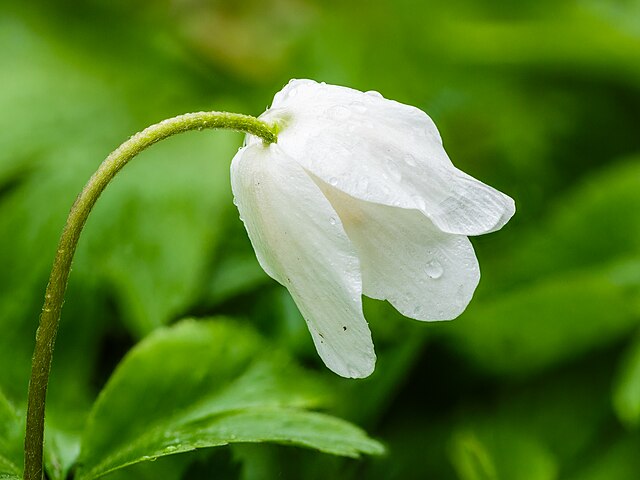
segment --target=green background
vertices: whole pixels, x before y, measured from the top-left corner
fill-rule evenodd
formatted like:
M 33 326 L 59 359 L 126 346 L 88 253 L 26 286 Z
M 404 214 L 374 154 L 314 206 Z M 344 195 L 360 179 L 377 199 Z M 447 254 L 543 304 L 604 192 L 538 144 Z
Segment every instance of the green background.
M 340 478 L 464 480 L 628 480 L 640 477 L 640 189 L 640 2 L 635 0 L 497 1 L 199 0 L 124 1 L 120 0 L 0 2 L 0 389 L 18 409 L 25 396 L 35 327 L 57 239 L 71 202 L 102 159 L 128 136 L 159 120 L 189 111 L 224 110 L 259 115 L 289 78 L 308 78 L 370 91 L 425 109 L 439 127 L 447 152 L 458 167 L 515 198 L 518 213 L 502 231 L 473 240 L 482 270 L 482 281 L 467 311 L 456 321 L 429 324 L 403 318 L 386 303 L 366 300 L 365 307 L 379 357 L 375 373 L 367 380 L 349 381 L 329 373 L 315 354 L 306 327 L 287 292 L 261 272 L 232 201 L 228 163 L 243 139 L 233 132 L 192 132 L 166 141 L 141 155 L 115 180 L 98 203 L 82 237 L 72 273 L 52 372 L 49 421 L 68 433 L 60 458 L 73 458 L 75 431 L 81 429 L 87 410 L 125 353 L 151 331 L 184 318 L 229 317 L 255 331 L 305 367 L 333 398 L 320 409 L 357 424 L 386 445 L 385 455 L 350 460 L 295 447 L 260 444 L 205 449 L 121 470 L 110 478 Z M 122 408 L 136 409 L 137 398 Z

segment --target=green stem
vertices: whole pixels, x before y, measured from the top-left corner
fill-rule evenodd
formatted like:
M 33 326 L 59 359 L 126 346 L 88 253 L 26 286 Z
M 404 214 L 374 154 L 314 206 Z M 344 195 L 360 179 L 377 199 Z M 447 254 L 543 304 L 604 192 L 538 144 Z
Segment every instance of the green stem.
M 32 362 L 32 370 L 29 384 L 25 442 L 25 459 L 24 480 L 43 480 L 43 450 L 45 405 L 48 382 L 54 346 L 63 302 L 73 257 L 82 230 L 91 210 L 101 193 L 116 174 L 134 157 L 148 147 L 168 137 L 184 131 L 222 128 L 246 132 L 262 138 L 265 143 L 273 143 L 277 141 L 275 127 L 267 124 L 251 116 L 222 112 L 201 112 L 187 114 L 165 120 L 149 127 L 129 139 L 107 157 L 90 179 L 72 206 L 61 236 L 46 291 L 44 305 L 41 313 Z

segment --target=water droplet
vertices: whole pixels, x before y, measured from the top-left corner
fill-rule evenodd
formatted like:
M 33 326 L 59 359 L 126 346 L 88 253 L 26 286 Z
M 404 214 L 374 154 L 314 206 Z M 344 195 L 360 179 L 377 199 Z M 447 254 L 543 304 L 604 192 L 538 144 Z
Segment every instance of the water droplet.
M 337 221 L 335 217 L 330 217 L 329 219 L 329 223 L 332 225 L 336 225 Z
M 169 446 L 167 446 L 164 450 L 165 453 L 170 453 L 175 452 L 178 448 L 177 446 L 171 445 Z
M 425 266 L 425 272 L 429 277 L 433 279 L 437 279 L 441 277 L 444 271 L 442 265 L 436 260 L 430 260 Z
M 373 90 L 372 90 L 365 92 L 368 96 L 376 98 L 383 98 L 382 94 L 377 91 Z
M 330 108 L 327 112 L 330 117 L 336 120 L 344 120 L 348 119 L 351 115 L 351 111 L 346 107 L 342 105 L 337 105 Z
M 238 205 L 238 201 L 236 197 L 234 196 L 233 200 L 233 204 L 236 206 Z
M 339 180 L 335 177 L 331 177 L 329 180 L 330 185 L 335 186 L 337 185 L 338 181 Z
M 415 166 L 417 165 L 416 160 L 414 156 L 410 154 L 407 154 L 404 156 L 404 160 L 407 165 L 416 167 Z

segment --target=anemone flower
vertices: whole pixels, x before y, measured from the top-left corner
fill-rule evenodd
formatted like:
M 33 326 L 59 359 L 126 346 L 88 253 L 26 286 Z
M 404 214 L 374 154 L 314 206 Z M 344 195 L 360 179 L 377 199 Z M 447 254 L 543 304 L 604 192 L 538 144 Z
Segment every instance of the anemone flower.
M 389 302 L 403 315 L 420 320 L 450 320 L 461 314 L 470 301 L 480 277 L 477 259 L 468 237 L 499 230 L 515 212 L 513 199 L 457 169 L 448 157 L 435 124 L 426 113 L 417 108 L 383 98 L 378 92 L 367 92 L 305 80 L 293 80 L 275 95 L 272 106 L 259 118 L 277 126 L 278 142 L 268 145 L 250 134 L 232 161 L 231 180 L 236 203 L 259 261 L 266 273 L 287 288 L 306 321 L 318 353 L 328 367 L 342 377 L 366 377 L 372 373 L 376 359 L 370 331 L 363 314 L 361 294 Z

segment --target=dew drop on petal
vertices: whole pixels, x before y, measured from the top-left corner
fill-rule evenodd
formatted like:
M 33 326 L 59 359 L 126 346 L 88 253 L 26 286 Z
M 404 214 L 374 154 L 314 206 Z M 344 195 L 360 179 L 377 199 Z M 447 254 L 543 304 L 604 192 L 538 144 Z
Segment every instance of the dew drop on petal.
M 329 180 L 330 185 L 335 186 L 337 185 L 338 181 L 339 180 L 335 177 L 331 177 Z
M 329 223 L 332 225 L 336 225 L 337 221 L 335 217 L 330 217 L 329 219 Z
M 368 96 L 376 98 L 383 98 L 382 94 L 377 91 L 373 90 L 372 90 L 365 92 Z
M 442 265 L 436 260 L 430 260 L 425 266 L 425 272 L 429 277 L 433 279 L 437 279 L 441 277 L 444 271 Z

